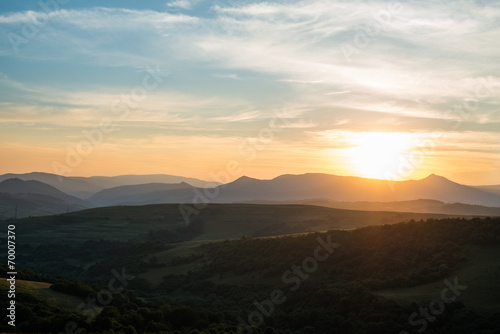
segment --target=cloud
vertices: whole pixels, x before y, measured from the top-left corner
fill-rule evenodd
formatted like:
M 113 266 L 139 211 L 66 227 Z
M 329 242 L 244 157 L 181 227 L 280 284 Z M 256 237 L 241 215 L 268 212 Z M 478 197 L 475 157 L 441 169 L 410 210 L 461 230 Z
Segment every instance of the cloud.
M 175 8 L 179 8 L 188 10 L 192 9 L 193 5 L 197 3 L 199 1 L 195 0 L 175 0 L 175 1 L 168 3 L 167 4 L 168 7 Z
M 8 39 L 0 39 L 0 54 L 5 62 L 0 66 L 1 104 L 0 122 L 22 122 L 37 119 L 41 129 L 55 124 L 69 126 L 74 119 L 83 126 L 93 125 L 101 117 L 113 117 L 109 105 L 119 94 L 127 94 L 139 81 L 145 67 L 163 63 L 172 68 L 172 76 L 121 124 L 120 139 L 128 136 L 151 138 L 163 131 L 174 136 L 190 135 L 191 131 L 207 136 L 211 133 L 220 137 L 251 136 L 265 125 L 278 110 L 288 122 L 276 137 L 292 145 L 345 145 L 347 137 L 338 135 L 337 131 L 406 131 L 428 133 L 435 129 L 444 133 L 453 133 L 458 122 L 462 131 L 479 134 L 500 132 L 500 69 L 496 66 L 500 55 L 500 6 L 494 2 L 460 1 L 457 5 L 436 1 L 400 2 L 400 7 L 394 8 L 386 1 L 331 1 L 321 0 L 253 3 L 230 0 L 226 5 L 209 1 L 176 0 L 168 2 L 156 10 L 125 8 L 76 8 L 70 6 L 47 14 L 39 10 L 0 14 L 0 33 L 21 32 L 22 25 L 32 23 L 40 30 L 23 46 L 15 61 L 29 69 L 21 75 L 10 69 L 13 52 Z M 55 74 L 63 64 L 71 64 L 71 70 L 54 85 L 47 81 L 53 74 L 39 71 L 41 67 L 51 66 Z M 459 136 L 449 139 L 471 144 L 471 137 Z M 493 153 L 498 147 L 491 145 L 483 148 Z M 97 73 L 108 74 L 105 83 Z M 115 74 L 128 72 L 133 74 L 122 77 Z M 48 24 L 38 26 L 45 18 Z
M 249 111 L 237 114 L 223 117 L 219 117 L 212 119 L 212 121 L 221 122 L 232 122 L 251 121 L 260 118 L 261 114 L 259 111 Z
M 240 79 L 237 74 L 215 74 L 212 76 L 219 78 L 236 79 Z
M 402 3 L 400 8 L 389 16 L 384 24 L 378 22 L 377 17 L 391 9 L 385 1 L 355 3 L 322 1 L 298 1 L 288 3 L 244 3 L 237 6 L 213 7 L 214 16 L 202 16 L 193 11 L 190 15 L 148 10 L 98 8 L 86 9 L 64 9 L 48 13 L 30 11 L 0 15 L 0 26 L 39 20 L 45 15 L 49 15 L 51 24 L 40 34 L 39 47 L 35 40 L 30 46 L 34 51 L 23 56 L 42 59 L 57 57 L 63 60 L 74 59 L 103 66 L 132 66 L 139 67 L 156 62 L 164 62 L 194 68 L 209 63 L 207 76 L 244 80 L 237 74 L 220 74 L 237 70 L 273 76 L 275 80 L 302 93 L 290 95 L 296 102 L 316 103 L 330 101 L 331 107 L 383 112 L 404 116 L 432 118 L 450 118 L 448 111 L 453 105 L 471 97 L 479 78 L 489 76 L 500 83 L 500 73 L 484 59 L 498 54 L 500 48 L 493 38 L 500 28 L 496 21 L 500 10 L 465 1 L 462 8 L 440 4 Z M 342 49 L 346 44 L 356 48 L 351 62 L 346 60 Z M 376 32 L 363 47 L 356 44 L 356 36 L 367 36 L 371 30 Z M 485 122 L 498 116 L 491 109 L 489 113 L 476 116 L 477 122 Z M 193 2 L 175 1 L 166 5 L 188 8 Z M 498 98 L 487 101 L 490 109 L 497 108 L 500 102 Z

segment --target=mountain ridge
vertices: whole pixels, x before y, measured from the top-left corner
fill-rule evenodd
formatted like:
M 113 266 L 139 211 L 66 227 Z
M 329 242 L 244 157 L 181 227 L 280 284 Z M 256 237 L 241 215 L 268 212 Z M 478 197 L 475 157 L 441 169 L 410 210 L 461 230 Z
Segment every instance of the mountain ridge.
M 321 173 L 307 173 L 303 174 L 285 174 L 266 180 L 242 176 L 231 182 L 217 186 L 209 193 L 218 194 L 204 200 L 211 203 L 288 202 L 301 202 L 321 199 L 330 202 L 370 202 L 373 207 L 384 207 L 382 203 L 412 201 L 422 199 L 439 201 L 443 203 L 439 209 L 451 211 L 455 207 L 465 212 L 496 213 L 492 208 L 500 208 L 500 193 L 495 192 L 496 186 L 478 187 L 462 185 L 437 174 L 431 174 L 422 179 L 397 181 L 364 178 L 356 176 L 343 176 Z M 98 207 L 114 205 L 136 205 L 178 203 L 194 204 L 196 196 L 208 192 L 202 187 L 193 185 L 186 181 L 188 178 L 179 177 L 180 182 L 167 183 L 159 182 L 114 186 L 95 191 L 86 197 L 87 201 L 83 205 L 89 207 Z M 118 182 L 135 182 L 157 178 L 159 174 L 143 175 L 109 177 L 69 178 L 61 183 L 69 187 L 76 183 L 78 188 L 83 181 L 86 186 L 101 182 L 101 187 Z M 43 173 L 29 173 L 25 177 L 36 176 L 53 179 L 58 175 Z M 430 206 L 421 202 L 422 206 L 415 206 L 418 213 L 426 208 L 439 206 Z M 177 177 L 160 174 L 166 181 Z M 481 208 L 460 207 L 460 204 L 485 207 Z M 200 181 L 206 187 L 212 183 Z M 76 201 L 74 197 L 66 201 Z M 443 204 L 450 204 L 445 209 Z
M 64 176 L 42 172 L 33 172 L 21 174 L 9 173 L 0 175 L 0 182 L 12 178 L 18 178 L 22 180 L 33 180 L 45 183 L 58 189 L 72 196 L 78 197 L 81 199 L 87 198 L 102 190 L 114 187 L 126 185 L 132 185 L 164 181 L 159 183 L 167 183 L 186 182 L 195 186 L 204 186 L 209 182 L 199 179 L 165 174 L 129 175 L 105 176 L 92 176 L 88 177 L 74 176 Z

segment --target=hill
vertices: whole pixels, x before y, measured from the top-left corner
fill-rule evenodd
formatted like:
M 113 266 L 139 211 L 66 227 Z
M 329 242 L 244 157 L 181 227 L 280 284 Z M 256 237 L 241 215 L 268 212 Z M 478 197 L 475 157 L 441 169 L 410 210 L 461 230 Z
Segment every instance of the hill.
M 91 299 L 101 291 L 101 298 L 119 273 L 128 290 L 115 293 L 99 314 L 92 318 L 85 314 L 47 307 L 43 301 L 23 298 L 23 312 L 32 312 L 32 317 L 19 318 L 19 330 L 26 332 L 62 331 L 67 321 L 75 321 L 85 332 L 128 332 L 233 333 L 252 332 L 257 334 L 286 333 L 308 334 L 313 333 L 419 333 L 425 324 L 427 333 L 496 333 L 500 327 L 498 252 L 500 243 L 500 218 L 470 219 L 433 219 L 381 226 L 370 226 L 353 230 L 342 230 L 286 236 L 259 238 L 242 238 L 213 242 L 194 241 L 169 243 L 133 239 L 118 241 L 102 240 L 88 240 L 82 243 L 68 242 L 22 244 L 19 261 L 45 274 L 56 273 L 66 278 L 58 278 L 60 291 L 74 291 L 74 287 Z M 91 289 L 76 280 L 85 280 L 96 287 Z M 51 233 L 39 233 L 41 239 L 46 240 Z M 26 231 L 18 231 L 23 238 Z M 15 226 L 22 226 L 20 219 Z
M 495 245 L 467 247 L 466 251 L 467 261 L 453 273 L 460 279 L 460 283 L 467 287 L 466 291 L 459 299 L 475 310 L 482 312 L 500 312 L 500 303 L 497 302 L 500 295 L 500 284 L 496 284 L 495 280 L 500 276 L 500 267 L 499 263 L 500 253 L 500 244 Z M 408 306 L 415 302 L 420 303 L 434 299 L 439 296 L 443 288 L 443 283 L 439 281 L 403 288 L 391 289 L 379 291 L 376 293 L 396 301 L 402 305 Z
M 257 204 L 291 204 L 314 205 L 342 209 L 366 211 L 380 211 L 403 212 L 437 213 L 442 214 L 463 215 L 500 216 L 500 207 L 488 207 L 477 205 L 472 205 L 460 203 L 445 203 L 435 200 L 423 200 L 425 199 L 406 201 L 384 202 L 341 202 L 324 199 L 312 199 L 307 200 L 284 202 L 256 201 L 250 202 Z
M 421 213 L 381 212 L 355 211 L 303 205 L 264 205 L 242 204 L 211 204 L 190 217 L 189 221 L 185 221 L 185 214 L 179 205 L 169 204 L 139 206 L 119 206 L 89 209 L 52 216 L 25 218 L 16 221 L 17 231 L 26 243 L 48 243 L 63 240 L 67 243 L 80 243 L 87 240 L 136 241 L 163 241 L 167 242 L 193 240 L 216 240 L 234 238 L 271 236 L 337 229 L 350 229 L 372 225 L 392 224 L 413 219 L 417 220 L 431 218 L 458 217 L 446 215 Z

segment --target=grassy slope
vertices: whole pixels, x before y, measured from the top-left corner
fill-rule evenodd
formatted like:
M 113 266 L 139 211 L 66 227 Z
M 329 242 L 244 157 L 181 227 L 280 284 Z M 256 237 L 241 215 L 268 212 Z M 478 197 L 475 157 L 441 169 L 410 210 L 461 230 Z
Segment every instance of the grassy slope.
M 16 280 L 16 294 L 23 293 L 32 295 L 45 300 L 49 305 L 62 307 L 71 311 L 76 309 L 77 307 L 83 300 L 77 297 L 50 289 L 51 283 L 20 280 Z M 3 278 L 0 282 L 0 293 L 5 296 L 9 288 L 8 282 Z M 15 301 L 22 303 L 19 297 Z
M 467 307 L 480 312 L 500 312 L 500 278 L 500 244 L 495 246 L 481 247 L 474 246 L 467 249 L 468 257 L 467 263 L 455 272 L 449 279 L 452 283 L 456 276 L 459 284 L 467 287 L 457 300 L 464 302 Z M 377 293 L 387 298 L 392 299 L 402 305 L 407 305 L 412 303 L 426 300 L 439 299 L 441 291 L 447 286 L 441 281 L 431 283 L 408 288 L 383 290 Z

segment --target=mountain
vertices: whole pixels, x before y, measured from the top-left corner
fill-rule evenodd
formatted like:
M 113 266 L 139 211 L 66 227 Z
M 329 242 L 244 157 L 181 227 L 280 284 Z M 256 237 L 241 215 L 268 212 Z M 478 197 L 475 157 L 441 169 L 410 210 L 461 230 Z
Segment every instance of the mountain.
M 448 203 L 464 203 L 476 205 L 480 205 L 498 207 L 500 206 L 500 195 L 492 194 L 483 190 L 453 182 L 443 177 L 432 174 L 426 178 L 416 181 L 405 181 L 398 183 L 394 186 L 394 193 L 399 200 L 405 200 L 418 198 L 433 199 L 442 201 Z
M 137 205 L 142 204 L 179 203 L 185 202 L 189 202 L 193 195 L 193 187 L 185 182 L 175 184 L 153 183 L 136 185 L 122 186 L 106 189 L 96 193 L 87 200 L 97 206 L 105 206 L 118 205 L 133 204 Z
M 51 187 L 50 192 L 46 186 L 42 192 L 33 190 L 42 185 L 35 183 L 21 183 L 17 180 L 17 185 L 11 185 L 7 192 L 11 193 L 27 187 L 32 189 L 23 193 L 41 193 L 61 199 L 61 189 L 71 189 L 70 194 L 85 195 L 89 202 L 79 203 L 85 206 L 133 205 L 171 203 L 194 203 L 192 201 L 218 203 L 242 203 L 246 202 L 265 203 L 299 203 L 316 204 L 310 201 L 325 202 L 331 207 L 360 209 L 365 210 L 387 210 L 402 211 L 431 212 L 457 214 L 493 214 L 497 212 L 494 208 L 500 206 L 500 192 L 496 193 L 499 187 L 493 186 L 477 187 L 462 185 L 434 174 L 420 180 L 394 181 L 313 173 L 298 175 L 285 174 L 270 180 L 262 180 L 244 176 L 228 184 L 220 185 L 208 192 L 203 188 L 208 182 L 195 179 L 166 175 L 126 175 L 111 177 L 94 176 L 90 177 L 62 177 L 61 183 L 57 175 L 42 173 L 22 174 L 24 178 L 30 177 L 46 180 Z M 438 201 L 442 203 L 427 202 L 403 203 L 418 200 Z M 78 203 L 74 197 L 64 199 L 68 202 Z M 363 202 L 356 204 L 337 204 L 342 202 Z M 215 196 L 204 196 L 205 193 L 217 194 Z M 0 181 L 6 176 L 0 176 Z
M 104 176 L 80 177 L 68 177 L 47 173 L 34 172 L 23 174 L 8 174 L 0 175 L 0 182 L 7 179 L 16 178 L 23 180 L 34 180 L 48 184 L 66 193 L 83 199 L 87 198 L 100 191 L 109 188 L 127 185 L 133 185 L 149 183 L 176 183 L 185 182 L 194 186 L 204 187 L 208 182 L 199 179 L 177 176 L 161 174 L 147 175 L 124 175 L 108 177 Z
M 39 181 L 32 180 L 26 181 L 16 178 L 12 178 L 0 182 L 0 193 L 17 194 L 39 194 L 53 197 L 68 201 L 78 202 L 82 202 L 81 199 L 67 194 L 54 187 Z
M 219 186 L 220 194 L 214 201 L 221 202 L 271 201 L 293 201 L 319 198 L 336 201 L 354 202 L 358 201 L 379 202 L 404 201 L 422 199 L 428 199 L 440 201 L 447 203 L 462 203 L 495 207 L 500 207 L 500 196 L 477 188 L 459 184 L 442 177 L 433 174 L 421 180 L 392 181 L 345 176 L 340 176 L 325 174 L 304 174 L 302 175 L 283 175 L 271 180 L 260 180 L 243 177 L 229 184 Z
M 447 213 L 454 214 L 476 214 L 495 215 L 499 212 L 493 207 L 500 207 L 500 195 L 472 187 L 458 184 L 447 179 L 433 174 L 421 180 L 393 181 L 324 174 L 314 174 L 292 175 L 286 174 L 267 181 L 244 176 L 230 183 L 221 185 L 209 192 L 218 194 L 214 197 L 198 196 L 207 193 L 205 189 L 194 187 L 186 183 L 168 184 L 151 183 L 139 185 L 115 187 L 98 192 L 88 199 L 97 206 L 129 204 L 134 205 L 170 203 L 191 203 L 196 200 L 217 203 L 298 203 L 321 205 L 322 200 L 330 207 L 359 209 L 364 210 L 384 210 Z M 343 202 L 362 202 L 357 204 L 337 204 Z
M 15 217 L 19 218 L 34 215 L 32 216 L 55 214 L 64 212 L 84 209 L 90 206 L 86 202 L 76 197 L 67 194 L 47 184 L 35 180 L 24 181 L 16 178 L 0 181 L 0 219 Z
M 200 179 L 178 176 L 162 174 L 153 174 L 149 175 L 122 175 L 109 177 L 101 176 L 95 176 L 86 178 L 88 182 L 103 182 L 107 184 L 113 184 L 114 186 L 131 185 L 136 185 L 152 183 L 159 183 L 170 184 L 181 183 L 183 182 L 193 186 L 199 187 L 203 187 L 209 183 L 209 182 Z M 107 185 L 106 188 L 110 188 Z
M 42 182 L 58 189 L 68 194 L 81 198 L 85 198 L 102 189 L 97 185 L 86 181 L 85 178 L 73 177 L 66 177 L 48 173 L 32 172 L 34 173 L 18 174 L 12 174 L 12 173 L 0 175 L 0 182 L 8 179 L 15 178 L 26 181 L 31 180 Z
M 39 194 L 27 193 L 29 194 L 18 194 L 0 193 L 0 220 L 11 218 L 22 218 L 32 216 L 43 216 L 57 214 L 67 212 L 82 210 L 88 207 L 81 204 L 66 201 L 55 197 Z

